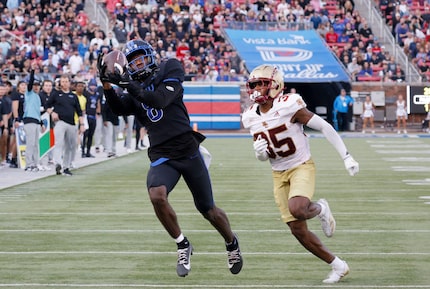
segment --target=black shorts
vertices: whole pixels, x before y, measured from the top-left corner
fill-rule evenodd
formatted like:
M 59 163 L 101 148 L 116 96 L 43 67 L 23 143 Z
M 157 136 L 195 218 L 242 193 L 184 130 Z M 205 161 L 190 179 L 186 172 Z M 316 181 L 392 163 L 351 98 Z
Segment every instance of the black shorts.
M 167 189 L 167 195 L 171 192 L 178 182 L 181 176 L 182 176 L 193 196 L 194 202 L 197 209 L 200 213 L 205 213 L 214 207 L 214 204 L 212 188 L 208 171 L 198 150 L 193 156 L 181 159 L 168 160 L 157 165 L 151 166 L 147 176 L 147 188 L 163 186 L 164 185 Z

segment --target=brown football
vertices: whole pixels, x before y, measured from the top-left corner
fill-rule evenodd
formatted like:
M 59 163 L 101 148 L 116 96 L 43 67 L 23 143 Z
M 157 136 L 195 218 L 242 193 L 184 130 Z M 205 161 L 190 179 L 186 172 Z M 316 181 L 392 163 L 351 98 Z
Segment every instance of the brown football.
M 126 64 L 127 66 L 127 61 L 126 57 L 124 53 L 118 50 L 113 50 L 104 56 L 103 61 L 103 62 L 106 66 L 106 73 L 115 73 L 121 75 L 122 75 L 125 69 Z

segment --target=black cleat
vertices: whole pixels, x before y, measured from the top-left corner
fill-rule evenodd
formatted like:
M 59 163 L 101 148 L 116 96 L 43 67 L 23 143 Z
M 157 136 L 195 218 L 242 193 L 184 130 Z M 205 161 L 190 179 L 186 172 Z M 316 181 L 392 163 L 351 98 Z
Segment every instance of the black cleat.
M 243 260 L 242 258 L 240 249 L 237 236 L 235 234 L 235 238 L 231 245 L 226 245 L 227 252 L 228 258 L 228 267 L 231 273 L 233 274 L 237 274 L 241 271 L 243 264 Z
M 190 260 L 193 250 L 193 246 L 189 243 L 188 247 L 184 248 L 178 248 L 177 252 L 178 254 L 177 267 L 177 272 L 178 276 L 183 277 L 187 276 L 189 272 L 191 269 L 191 264 Z
M 68 176 L 72 176 L 73 175 L 68 168 L 64 169 L 63 174 L 63 175 Z
M 56 172 L 57 175 L 61 175 L 62 174 L 61 171 L 62 168 L 60 164 L 57 164 L 55 168 Z

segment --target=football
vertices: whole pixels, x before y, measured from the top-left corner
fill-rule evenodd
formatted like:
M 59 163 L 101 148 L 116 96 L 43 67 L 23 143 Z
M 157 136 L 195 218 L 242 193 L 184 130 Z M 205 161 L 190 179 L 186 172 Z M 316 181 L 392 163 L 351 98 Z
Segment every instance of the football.
M 127 66 L 127 61 L 126 57 L 124 53 L 118 50 L 113 50 L 104 56 L 103 60 L 103 64 L 106 65 L 106 73 L 108 74 L 113 73 L 121 75 L 123 74 L 126 64 Z

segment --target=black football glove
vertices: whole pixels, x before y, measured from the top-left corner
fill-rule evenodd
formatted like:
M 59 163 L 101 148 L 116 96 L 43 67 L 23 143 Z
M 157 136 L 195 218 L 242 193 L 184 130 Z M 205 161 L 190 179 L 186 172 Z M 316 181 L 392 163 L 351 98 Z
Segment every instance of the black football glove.
M 107 78 L 106 71 L 107 67 L 103 60 L 104 56 L 104 53 L 99 53 L 97 60 L 97 68 L 100 80 L 103 82 L 109 82 L 109 80 Z
M 110 73 L 106 71 L 108 66 L 104 63 L 103 59 L 105 55 L 103 54 L 105 53 L 99 53 L 97 60 L 97 68 L 99 75 L 100 80 L 103 82 L 108 82 L 119 86 L 123 88 L 129 87 L 128 86 L 131 80 L 131 78 L 129 75 L 127 70 L 125 70 L 123 74 L 114 73 Z
M 106 76 L 106 81 L 113 84 L 120 86 L 118 87 L 127 88 L 129 85 L 131 80 L 132 80 L 127 70 L 126 70 L 122 73 L 124 74 L 112 73 L 107 73 Z

